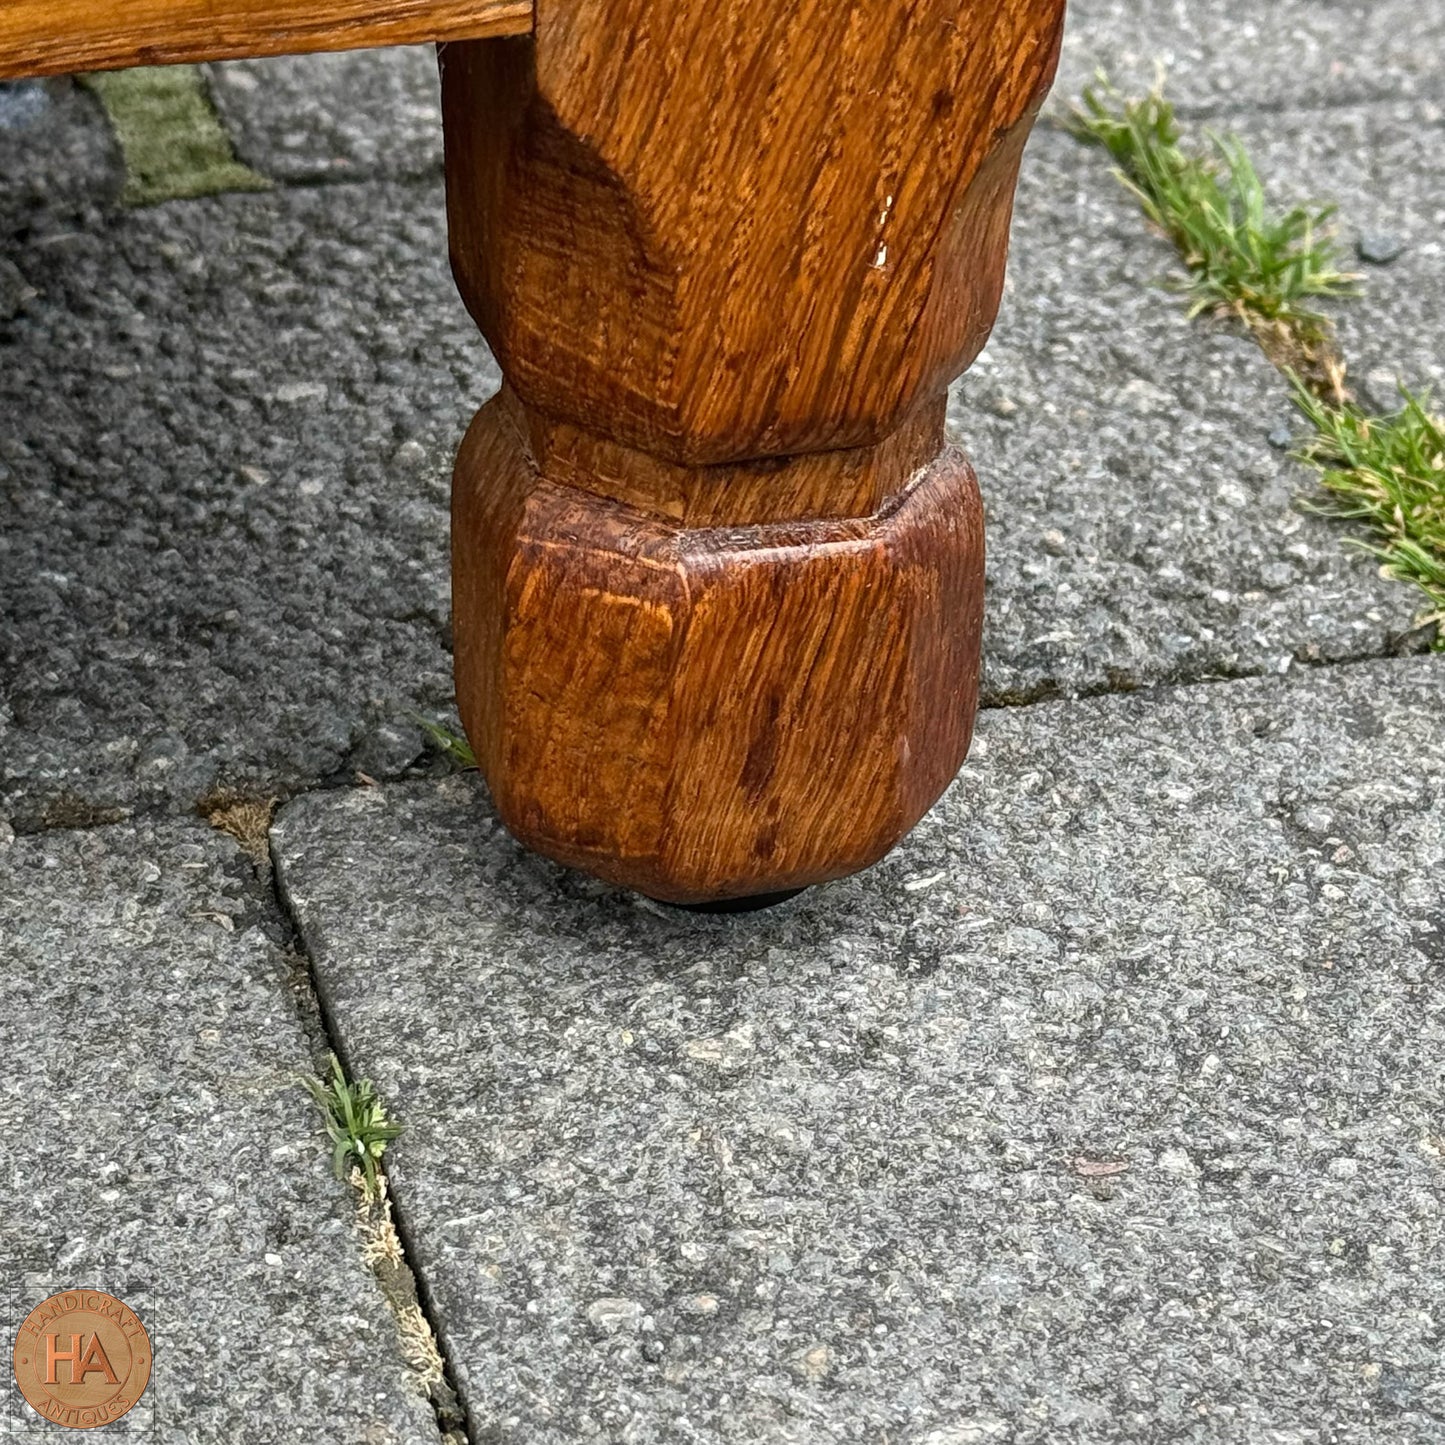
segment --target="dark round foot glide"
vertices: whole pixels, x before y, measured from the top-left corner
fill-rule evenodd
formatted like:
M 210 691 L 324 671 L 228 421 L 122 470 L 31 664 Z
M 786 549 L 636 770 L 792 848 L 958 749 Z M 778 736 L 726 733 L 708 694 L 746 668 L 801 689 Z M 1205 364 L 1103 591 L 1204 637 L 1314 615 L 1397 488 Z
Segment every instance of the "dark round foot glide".
M 668 906 L 699 913 L 716 914 L 745 913 L 764 910 L 781 904 L 805 892 L 805 887 L 694 904 L 669 904 Z

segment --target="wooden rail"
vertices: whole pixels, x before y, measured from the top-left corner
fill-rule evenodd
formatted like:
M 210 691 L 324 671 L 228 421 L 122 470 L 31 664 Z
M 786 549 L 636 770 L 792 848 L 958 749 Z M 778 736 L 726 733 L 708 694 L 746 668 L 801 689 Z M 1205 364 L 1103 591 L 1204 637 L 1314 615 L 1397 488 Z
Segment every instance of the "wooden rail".
M 93 0 L 0 0 L 0 79 L 156 64 L 199 61 L 530 33 L 533 25 L 533 0 Z

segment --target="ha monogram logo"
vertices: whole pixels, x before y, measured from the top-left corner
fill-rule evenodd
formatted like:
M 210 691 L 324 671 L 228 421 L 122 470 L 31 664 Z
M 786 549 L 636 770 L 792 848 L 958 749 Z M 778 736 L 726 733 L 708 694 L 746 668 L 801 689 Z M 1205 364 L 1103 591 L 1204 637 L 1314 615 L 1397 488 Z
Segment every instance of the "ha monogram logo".
M 137 1402 L 149 1382 L 152 1357 L 148 1335 L 135 1313 L 113 1296 L 96 1290 L 74 1290 L 51 1296 L 33 1309 L 20 1327 L 13 1353 L 15 1376 L 23 1397 L 43 1418 L 61 1426 L 84 1429 L 110 1424 L 128 1412 Z

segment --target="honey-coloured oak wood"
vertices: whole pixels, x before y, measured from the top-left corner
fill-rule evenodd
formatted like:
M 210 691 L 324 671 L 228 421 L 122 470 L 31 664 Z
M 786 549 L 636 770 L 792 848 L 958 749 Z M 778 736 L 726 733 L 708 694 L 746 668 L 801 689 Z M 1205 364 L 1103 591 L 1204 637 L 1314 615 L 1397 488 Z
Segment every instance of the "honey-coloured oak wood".
M 663 899 L 692 903 L 792 889 L 851 872 L 875 862 L 933 803 L 964 759 L 975 713 L 983 586 L 982 510 L 972 469 L 957 448 L 940 451 L 942 409 L 933 406 L 909 431 L 904 485 L 867 515 L 697 527 L 556 479 L 569 473 L 549 444 L 555 433 L 504 390 L 475 420 L 459 456 L 454 495 L 453 568 L 458 696 L 500 815 L 519 839 L 552 858 Z M 832 453 L 842 467 L 864 471 L 873 460 Z M 782 494 L 790 478 L 773 472 Z
M 531 37 L 445 45 L 441 53 L 451 256 L 460 291 L 498 356 L 507 387 L 474 421 L 456 465 L 453 518 L 454 627 L 459 708 L 504 822 L 526 843 L 554 858 L 666 900 L 695 903 L 773 893 L 841 875 L 877 860 L 930 807 L 964 758 L 976 703 L 983 550 L 980 500 L 966 459 L 943 443 L 944 391 L 985 343 L 1001 296 L 1013 191 L 1023 145 L 1056 66 L 1063 0 L 540 0 Z
M 189 62 L 526 33 L 532 25 L 532 0 L 0 0 L 0 79 L 179 62 Z

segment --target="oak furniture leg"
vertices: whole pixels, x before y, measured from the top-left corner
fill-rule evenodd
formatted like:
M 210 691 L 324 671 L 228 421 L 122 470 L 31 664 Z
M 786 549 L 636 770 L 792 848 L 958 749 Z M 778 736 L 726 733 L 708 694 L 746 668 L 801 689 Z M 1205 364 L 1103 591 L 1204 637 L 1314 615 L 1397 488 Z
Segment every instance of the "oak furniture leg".
M 976 704 L 983 575 L 982 512 L 965 455 L 943 443 L 945 388 L 983 347 L 1000 300 L 1013 190 L 1024 142 L 1055 67 L 1064 0 L 539 0 L 531 37 L 450 43 L 441 48 L 450 242 L 456 283 L 503 369 L 506 385 L 472 422 L 455 467 L 453 514 L 455 667 L 461 716 L 505 825 L 539 853 L 666 901 L 702 904 L 793 889 L 859 870 L 881 857 L 932 806 L 966 756 Z

